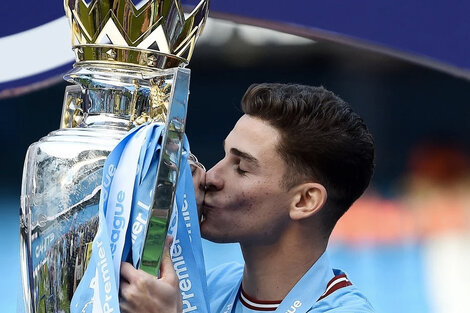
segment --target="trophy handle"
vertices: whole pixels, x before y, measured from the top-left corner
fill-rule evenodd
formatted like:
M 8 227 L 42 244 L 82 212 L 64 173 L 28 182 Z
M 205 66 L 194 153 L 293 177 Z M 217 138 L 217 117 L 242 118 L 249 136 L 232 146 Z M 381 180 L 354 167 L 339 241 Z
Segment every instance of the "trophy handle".
M 138 267 L 148 273 L 155 276 L 158 274 L 165 241 L 175 199 L 175 194 L 181 167 L 181 158 L 183 147 L 185 126 L 189 93 L 190 69 L 178 68 L 175 72 L 168 104 L 168 108 L 165 131 L 163 135 L 162 146 L 157 172 L 157 176 L 150 207 L 150 212 L 147 224 L 147 231 L 141 257 L 141 261 Z M 154 86 L 158 88 L 158 84 Z

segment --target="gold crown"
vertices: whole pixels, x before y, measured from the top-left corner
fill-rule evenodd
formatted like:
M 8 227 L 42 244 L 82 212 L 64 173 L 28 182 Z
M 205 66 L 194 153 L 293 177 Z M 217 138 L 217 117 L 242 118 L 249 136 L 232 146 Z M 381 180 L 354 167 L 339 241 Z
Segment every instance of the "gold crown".
M 72 43 L 78 65 L 84 62 L 107 63 L 143 66 L 147 68 L 167 68 L 185 66 L 191 58 L 196 41 L 202 30 L 208 15 L 208 0 L 201 0 L 189 16 L 185 18 L 183 10 L 179 0 L 150 0 L 138 9 L 134 5 L 132 0 L 93 0 L 88 4 L 82 0 L 64 0 L 64 7 L 72 28 Z

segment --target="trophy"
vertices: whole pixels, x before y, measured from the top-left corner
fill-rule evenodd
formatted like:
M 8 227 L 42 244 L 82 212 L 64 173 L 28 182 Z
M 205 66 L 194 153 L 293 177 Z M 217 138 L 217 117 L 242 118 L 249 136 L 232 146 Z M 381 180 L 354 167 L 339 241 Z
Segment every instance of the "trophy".
M 208 16 L 208 0 L 202 0 L 187 17 L 178 0 L 149 0 L 137 7 L 129 0 L 64 0 L 64 7 L 72 27 L 72 42 L 77 61 L 64 78 L 75 85 L 66 86 L 60 129 L 52 132 L 29 147 L 25 160 L 21 196 L 20 220 L 21 302 L 20 312 L 69 312 L 71 299 L 84 273 L 90 258 L 92 242 L 97 230 L 99 205 L 104 164 L 110 152 L 130 130 L 144 123 L 160 123 L 165 125 L 160 156 L 147 227 L 147 239 L 143 245 L 142 270 L 155 274 L 158 270 L 169 219 L 174 202 L 181 157 L 188 101 L 190 71 L 185 68 L 191 57 L 195 43 Z

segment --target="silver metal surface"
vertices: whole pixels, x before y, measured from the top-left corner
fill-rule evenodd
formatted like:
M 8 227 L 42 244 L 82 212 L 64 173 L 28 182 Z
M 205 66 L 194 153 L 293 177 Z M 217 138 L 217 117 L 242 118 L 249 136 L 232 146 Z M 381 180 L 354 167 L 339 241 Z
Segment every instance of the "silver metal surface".
M 23 178 L 20 218 L 22 289 L 24 305 L 19 312 L 69 312 L 70 301 L 86 269 L 91 252 L 91 244 L 97 230 L 99 197 L 103 166 L 107 156 L 127 131 L 143 122 L 161 123 L 166 125 L 159 164 L 152 208 L 152 217 L 158 217 L 160 222 L 155 225 L 150 218 L 148 234 L 157 233 L 161 236 L 147 236 L 146 251 L 142 268 L 153 273 L 158 266 L 174 199 L 179 169 L 186 118 L 190 71 L 182 68 L 177 68 L 139 73 L 117 68 L 78 66 L 65 77 L 69 80 L 81 84 L 67 87 L 64 99 L 64 105 L 60 130 L 54 131 L 29 148 L 26 157 Z
M 189 92 L 189 82 L 190 74 L 189 70 L 180 68 L 175 74 L 174 85 L 171 96 L 172 100 L 170 104 L 166 126 L 166 131 L 163 138 L 163 144 L 159 162 L 156 185 L 151 210 L 150 219 L 148 223 L 146 239 L 145 241 L 140 268 L 149 273 L 156 276 L 159 268 L 169 221 L 173 207 L 174 200 L 180 169 L 181 156 L 184 138 L 185 125 Z
M 20 216 L 20 239 L 23 305 L 17 311 L 30 313 L 69 312 L 71 299 L 87 267 L 91 253 L 92 241 L 97 231 L 99 202 L 104 162 L 111 151 L 130 129 L 147 122 L 165 125 L 156 181 L 141 266 L 143 270 L 155 274 L 158 268 L 176 191 L 184 136 L 189 90 L 190 71 L 183 68 L 188 63 L 208 15 L 208 0 L 202 0 L 186 18 L 179 0 L 150 0 L 137 10 L 131 0 L 64 0 L 65 11 L 71 22 L 73 48 L 76 55 L 76 63 L 65 79 L 77 85 L 66 87 L 60 128 L 30 146 L 27 153 L 23 173 Z

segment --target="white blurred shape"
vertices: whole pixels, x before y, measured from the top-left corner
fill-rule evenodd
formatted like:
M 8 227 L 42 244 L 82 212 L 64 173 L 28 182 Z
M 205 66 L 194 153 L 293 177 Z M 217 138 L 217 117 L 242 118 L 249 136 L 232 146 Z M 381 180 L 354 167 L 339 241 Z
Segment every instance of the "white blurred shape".
M 235 23 L 228 21 L 221 20 L 217 19 L 209 18 L 208 19 L 202 34 L 198 42 L 200 44 L 205 44 L 217 46 L 221 46 L 229 42 L 233 35 L 235 30 Z
M 470 288 L 468 283 L 470 280 L 470 234 L 466 233 L 451 233 L 428 239 L 425 244 L 424 259 L 426 270 L 429 289 L 429 298 L 431 302 L 434 313 L 469 313 L 468 298 L 470 294 Z
M 44 72 L 68 63 L 74 61 L 74 55 L 71 46 L 71 33 L 67 18 L 63 17 L 38 27 L 0 39 L 0 51 L 2 51 L 2 56 L 0 59 L 0 83 L 27 77 Z
M 259 46 L 271 44 L 274 45 L 299 45 L 312 44 L 313 40 L 269 29 L 246 25 L 237 25 L 235 24 L 239 32 L 240 37 L 245 41 L 250 44 Z
M 314 43 L 313 40 L 269 29 L 249 25 L 239 24 L 229 21 L 211 18 L 209 18 L 200 39 L 200 43 L 217 46 L 221 46 L 229 42 L 237 34 L 241 40 L 251 45 L 260 46 L 269 44 L 276 45 L 305 45 Z

